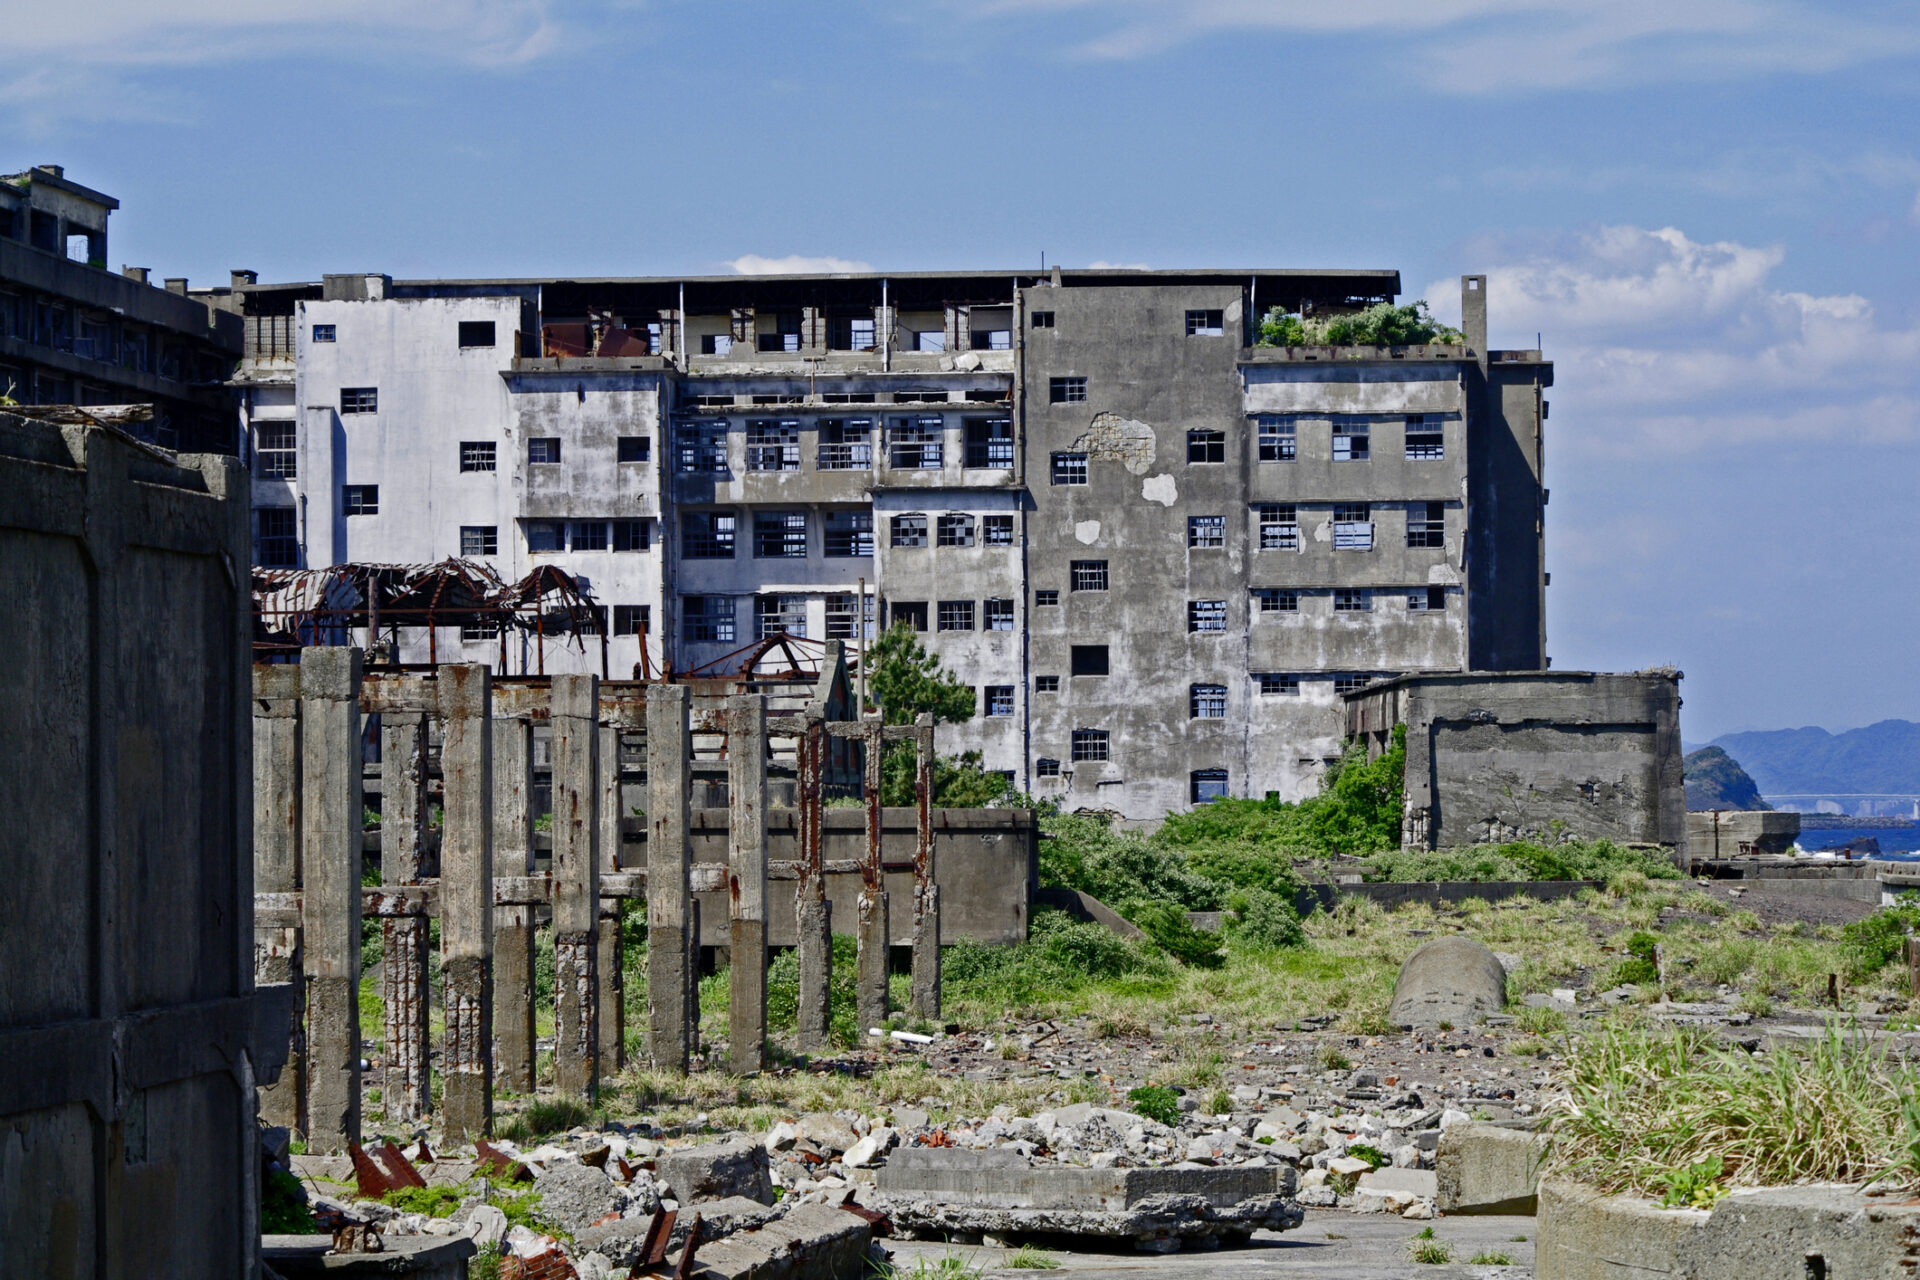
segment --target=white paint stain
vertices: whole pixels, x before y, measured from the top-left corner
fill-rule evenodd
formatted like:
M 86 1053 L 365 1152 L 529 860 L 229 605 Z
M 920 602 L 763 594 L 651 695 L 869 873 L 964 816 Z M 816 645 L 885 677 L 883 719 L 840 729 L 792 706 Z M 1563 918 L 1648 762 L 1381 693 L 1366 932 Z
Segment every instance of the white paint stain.
M 1143 483 L 1142 492 L 1144 500 L 1156 502 L 1168 507 L 1172 506 L 1177 499 L 1177 484 L 1171 473 L 1147 478 Z
M 1100 522 L 1096 520 L 1077 522 L 1074 528 L 1074 535 L 1079 542 L 1085 545 L 1092 545 L 1098 540 L 1101 530 Z
M 1332 521 L 1328 519 L 1313 526 L 1313 539 L 1317 542 L 1326 543 L 1332 541 Z

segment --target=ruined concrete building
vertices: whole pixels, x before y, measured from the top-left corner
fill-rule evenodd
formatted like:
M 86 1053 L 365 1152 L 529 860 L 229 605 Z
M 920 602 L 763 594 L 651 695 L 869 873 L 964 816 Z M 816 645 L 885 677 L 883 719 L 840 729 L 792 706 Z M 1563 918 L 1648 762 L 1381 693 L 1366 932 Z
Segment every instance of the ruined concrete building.
M 766 635 L 859 640 L 904 621 L 977 693 L 977 716 L 943 733 L 942 750 L 972 748 L 1037 796 L 1147 819 L 1215 796 L 1310 795 L 1346 733 L 1342 695 L 1385 674 L 1543 668 L 1542 426 L 1553 367 L 1536 351 L 1487 351 L 1484 277 L 1463 279 L 1465 342 L 1407 347 L 1257 346 L 1258 317 L 1272 306 L 1323 316 L 1395 298 L 1395 271 L 1051 271 L 666 279 L 396 281 L 373 273 L 263 286 L 244 273 L 206 298 L 245 321 L 241 419 L 253 476 L 256 563 L 286 567 L 478 557 L 512 581 L 545 562 L 578 574 L 605 609 L 613 671 L 714 671 Z M 436 637 L 439 660 L 497 661 L 499 636 L 451 627 Z
M 167 278 L 164 288 L 150 283 L 145 266 L 108 270 L 108 220 L 119 201 L 68 179 L 61 165 L 41 165 L 18 174 L 0 175 L 0 396 L 23 405 L 152 405 L 151 417 L 130 425 L 151 442 L 188 451 L 235 453 L 234 419 L 226 383 L 242 350 L 240 319 L 189 297 L 186 278 Z

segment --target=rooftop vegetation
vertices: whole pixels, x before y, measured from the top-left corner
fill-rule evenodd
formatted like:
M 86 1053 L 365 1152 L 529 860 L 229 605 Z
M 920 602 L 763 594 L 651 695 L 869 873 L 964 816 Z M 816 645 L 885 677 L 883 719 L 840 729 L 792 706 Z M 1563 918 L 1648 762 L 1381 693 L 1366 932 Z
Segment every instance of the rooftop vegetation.
M 1464 334 L 1435 320 L 1423 299 L 1402 306 L 1381 302 L 1356 313 L 1321 317 L 1292 314 L 1279 307 L 1271 308 L 1262 319 L 1256 341 L 1257 346 L 1356 345 L 1386 346 L 1464 343 Z

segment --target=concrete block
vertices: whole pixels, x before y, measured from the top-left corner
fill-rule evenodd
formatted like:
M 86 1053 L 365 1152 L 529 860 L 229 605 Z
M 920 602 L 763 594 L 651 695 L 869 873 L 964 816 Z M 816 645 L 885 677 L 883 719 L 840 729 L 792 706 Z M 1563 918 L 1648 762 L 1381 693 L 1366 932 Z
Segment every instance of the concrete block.
M 1624 1275 L 1646 1280 L 1673 1275 L 1682 1238 L 1704 1226 L 1710 1215 L 1699 1210 L 1666 1210 L 1645 1199 L 1627 1196 L 1610 1196 L 1568 1180 L 1548 1178 L 1540 1183 L 1535 1269 L 1536 1280 L 1619 1280 Z M 1795 1280 L 1805 1280 L 1803 1271 Z
M 1447 1214 L 1530 1214 L 1536 1211 L 1540 1168 L 1547 1150 L 1547 1138 L 1535 1132 L 1482 1123 L 1471 1122 L 1448 1126 L 1440 1135 L 1436 1151 L 1434 1176 L 1437 1180 L 1436 1207 Z
M 1435 1171 L 1406 1168 L 1386 1167 L 1362 1174 L 1355 1189 L 1360 1193 L 1375 1192 L 1383 1194 L 1434 1199 L 1437 1193 Z
M 1260 1165 L 1188 1168 L 1098 1169 L 1063 1166 L 1031 1166 L 1015 1152 L 998 1149 L 978 1151 L 944 1148 L 909 1148 L 895 1154 L 878 1174 L 877 1187 L 886 1196 L 936 1198 L 951 1204 L 1013 1209 L 1040 1209 L 1111 1212 L 1128 1210 L 1147 1200 L 1172 1197 L 1192 1199 L 1218 1208 L 1248 1199 L 1292 1193 L 1294 1171 L 1283 1166 Z
M 673 1238 L 676 1244 L 683 1241 L 693 1213 L 701 1215 L 703 1241 L 713 1242 L 736 1233 L 761 1227 L 782 1215 L 779 1208 L 742 1197 L 735 1196 L 701 1202 L 682 1213 L 676 1223 Z M 603 1226 L 591 1226 L 575 1234 L 575 1257 L 590 1251 L 600 1253 L 621 1266 L 630 1266 L 641 1258 L 647 1232 L 651 1222 L 651 1213 L 636 1213 Z
M 671 1151 L 661 1156 L 656 1163 L 656 1177 L 671 1188 L 673 1196 L 684 1204 L 739 1195 L 766 1204 L 773 1203 L 768 1154 L 763 1145 L 743 1139 L 734 1139 L 726 1142 Z
M 1397 1026 L 1433 1027 L 1444 1021 L 1458 1027 L 1470 1026 L 1505 1008 L 1506 969 L 1488 948 L 1470 938 L 1451 936 L 1431 940 L 1413 952 L 1403 964 L 1397 979 L 1388 1021 Z
M 570 1235 L 577 1235 L 608 1214 L 621 1208 L 622 1200 L 605 1172 L 598 1168 L 583 1164 L 560 1164 L 551 1168 L 534 1181 L 531 1189 L 540 1196 L 540 1213 L 543 1218 Z
M 381 1252 L 331 1255 L 331 1236 L 287 1236 L 269 1235 L 262 1238 L 261 1259 L 284 1280 L 349 1280 L 353 1277 L 406 1276 L 416 1280 L 466 1280 L 468 1260 L 478 1251 L 474 1242 L 467 1237 L 423 1236 L 386 1236 Z
M 865 1219 L 843 1209 L 824 1205 L 805 1205 L 760 1228 L 735 1234 L 698 1250 L 692 1275 L 710 1280 L 855 1280 L 866 1275 L 871 1227 Z

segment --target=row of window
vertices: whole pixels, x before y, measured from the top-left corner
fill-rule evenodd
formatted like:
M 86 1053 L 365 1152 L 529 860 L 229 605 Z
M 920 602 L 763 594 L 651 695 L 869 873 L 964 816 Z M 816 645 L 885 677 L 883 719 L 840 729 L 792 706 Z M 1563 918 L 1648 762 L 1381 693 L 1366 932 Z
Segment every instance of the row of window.
M 1291 417 L 1263 416 L 1258 419 L 1258 457 L 1260 462 L 1285 462 L 1297 460 L 1297 420 Z M 1405 457 L 1409 460 L 1436 460 L 1444 458 L 1444 435 L 1438 414 L 1409 417 L 1405 441 Z M 1365 461 L 1371 458 L 1371 420 L 1335 420 L 1332 427 L 1332 455 L 1335 461 Z M 1189 429 L 1187 436 L 1187 463 L 1198 465 L 1223 464 L 1227 461 L 1227 431 L 1220 429 Z M 1088 454 L 1076 451 L 1054 451 L 1050 456 L 1050 482 L 1055 485 L 1084 485 L 1088 483 Z
M 297 425 L 290 421 L 263 421 L 255 424 L 255 471 L 261 476 L 286 479 L 297 479 Z M 490 473 L 497 471 L 497 443 L 488 441 L 461 441 L 459 445 L 459 470 L 464 473 Z M 558 465 L 562 457 L 561 439 L 553 437 L 535 437 L 527 440 L 527 462 L 534 465 Z M 618 463 L 645 463 L 651 460 L 651 437 L 624 436 L 617 439 L 616 455 Z
M 887 467 L 898 470 L 940 470 L 946 462 L 946 425 L 943 416 L 890 419 L 884 426 L 884 453 Z M 875 422 L 871 418 L 825 419 L 818 423 L 814 467 L 821 471 L 864 471 L 873 468 Z M 749 472 L 801 471 L 803 451 L 800 420 L 750 420 L 747 425 L 744 461 Z M 681 423 L 676 430 L 676 470 L 690 474 L 730 474 L 726 421 L 700 420 Z M 1015 461 L 1011 419 L 968 419 L 963 424 L 963 465 L 970 469 L 1011 470 Z
M 0 338 L 10 338 L 138 373 L 152 373 L 172 380 L 187 377 L 205 381 L 221 381 L 232 364 L 229 357 L 223 365 L 217 357 L 201 355 L 165 337 L 163 331 L 128 322 L 109 312 L 92 313 L 73 307 L 55 297 L 0 291 Z
M 474 348 L 489 348 L 496 345 L 496 324 L 492 321 L 459 321 L 457 332 L 458 346 L 463 349 Z M 337 339 L 337 326 L 331 323 L 310 325 L 310 341 L 316 343 L 335 343 Z
M 651 634 L 650 605 L 612 605 L 610 636 L 642 636 Z M 500 628 L 497 622 L 488 621 L 461 626 L 461 640 L 471 644 L 499 639 Z M 591 606 L 594 617 L 589 629 L 590 635 L 606 628 L 609 620 L 608 607 L 604 605 Z
M 734 559 L 740 522 L 732 512 L 686 512 L 682 514 L 680 555 L 684 559 Z M 756 511 L 753 516 L 753 557 L 759 559 L 804 558 L 808 555 L 807 515 L 803 511 Z M 823 535 L 823 555 L 829 558 L 871 557 L 873 553 L 873 517 L 870 511 L 834 511 L 827 513 Z
M 734 643 L 738 639 L 734 599 L 729 596 L 691 596 L 681 596 L 682 638 L 688 643 Z M 755 597 L 754 639 L 762 639 L 778 634 L 806 637 L 806 595 L 761 595 Z M 855 639 L 863 633 L 870 639 L 874 634 L 875 600 L 871 594 L 859 599 L 852 593 L 826 595 L 824 600 L 826 639 Z
M 936 602 L 930 615 L 929 602 L 890 601 L 888 605 L 889 625 L 906 624 L 919 633 L 927 631 L 931 616 L 938 631 L 975 631 L 975 602 L 971 600 L 944 600 Z M 1015 601 L 1007 598 L 991 598 L 980 602 L 980 630 L 992 632 L 1012 632 L 1015 628 Z
M 681 399 L 692 408 L 706 410 L 735 408 L 743 401 L 755 407 L 802 405 L 813 399 L 827 405 L 850 405 L 951 403 L 1000 404 L 1009 401 L 1010 391 L 1003 387 L 965 390 L 956 394 L 944 388 L 910 388 L 884 392 L 826 392 L 813 395 L 795 392 L 755 393 L 744 395 L 733 393 L 694 394 Z

